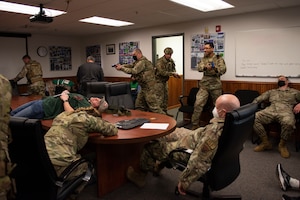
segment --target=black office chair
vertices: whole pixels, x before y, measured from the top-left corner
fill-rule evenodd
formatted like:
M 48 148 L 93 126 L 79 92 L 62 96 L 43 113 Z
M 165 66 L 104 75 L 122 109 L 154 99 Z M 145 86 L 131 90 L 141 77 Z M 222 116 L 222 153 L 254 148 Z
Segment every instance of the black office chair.
M 73 163 L 58 177 L 48 155 L 44 140 L 44 132 L 42 128 L 41 121 L 37 119 L 30 119 L 18 117 L 11 117 L 10 122 L 10 130 L 11 128 L 13 142 L 9 144 L 9 151 L 12 162 L 17 164 L 16 168 L 13 170 L 12 175 L 16 182 L 16 187 L 17 191 L 16 198 L 20 200 L 31 200 L 35 199 L 52 200 L 64 200 L 71 194 L 72 194 L 79 185 L 90 180 L 93 170 L 93 165 L 87 160 L 83 158 Z M 71 172 L 81 165 L 83 163 L 87 163 L 89 167 L 87 171 L 74 179 L 68 180 L 67 179 Z
M 255 113 L 257 109 L 257 104 L 247 104 L 233 111 L 226 114 L 225 122 L 222 134 L 219 139 L 218 149 L 212 161 L 212 164 L 210 168 L 198 181 L 203 182 L 203 186 L 202 197 L 207 198 L 211 198 L 211 191 L 217 191 L 223 189 L 229 185 L 237 178 L 240 173 L 240 166 L 239 155 L 243 148 L 244 143 L 251 133 L 255 117 Z M 183 171 L 188 163 L 181 162 L 174 159 L 174 154 L 178 153 L 178 152 L 182 153 L 191 154 L 188 150 L 180 148 L 172 151 L 169 155 L 169 159 L 172 166 L 176 169 Z M 241 199 L 241 195 L 231 195 L 231 199 Z M 194 194 L 196 193 L 188 190 L 188 194 Z M 176 192 L 178 195 L 178 189 L 176 186 Z
M 127 109 L 134 109 L 134 104 L 133 99 L 131 93 L 130 83 L 128 82 L 112 82 L 114 83 L 109 83 L 105 85 L 106 89 L 106 96 L 105 94 L 106 100 L 111 107 L 123 107 Z
M 242 105 L 245 105 L 249 103 L 252 103 L 254 99 L 260 95 L 260 93 L 258 91 L 254 90 L 236 90 L 234 94 L 239 100 L 242 107 Z
M 179 112 L 181 112 L 189 114 L 193 114 L 194 108 L 194 104 L 196 99 L 196 95 L 199 90 L 199 88 L 197 87 L 192 87 L 188 95 L 180 95 L 179 97 L 179 101 L 181 106 L 178 109 L 176 116 L 176 120 L 177 120 Z
M 83 89 L 84 93 L 83 95 L 87 97 L 88 98 L 92 97 L 96 97 L 101 98 L 105 96 L 105 92 L 106 88 L 105 85 L 109 82 L 86 82 L 82 84 Z
M 199 88 L 197 87 L 192 87 L 190 91 L 188 96 L 184 95 L 180 95 L 179 98 L 180 105 L 181 105 L 178 109 L 176 116 L 176 120 L 177 120 L 179 112 L 182 112 L 189 115 L 190 116 L 193 114 L 194 110 L 194 104 L 196 100 L 196 96 L 199 90 Z M 210 119 L 211 117 L 211 112 L 213 108 L 213 104 L 211 96 L 209 96 L 207 101 L 203 109 L 201 116 L 202 119 L 203 117 L 206 125 Z M 209 116 L 205 116 L 205 115 L 207 112 Z M 185 125 L 187 124 L 183 124 L 183 126 Z M 207 119 L 208 117 L 209 119 Z

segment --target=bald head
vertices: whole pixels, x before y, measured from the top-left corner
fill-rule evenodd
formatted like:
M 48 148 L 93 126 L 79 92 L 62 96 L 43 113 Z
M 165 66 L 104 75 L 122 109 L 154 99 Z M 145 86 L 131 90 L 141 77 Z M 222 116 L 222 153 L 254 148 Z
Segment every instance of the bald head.
M 226 113 L 236 109 L 240 107 L 240 102 L 238 98 L 234 95 L 230 94 L 223 94 L 217 98 L 216 103 L 215 105 L 218 113 L 221 118 L 225 118 Z

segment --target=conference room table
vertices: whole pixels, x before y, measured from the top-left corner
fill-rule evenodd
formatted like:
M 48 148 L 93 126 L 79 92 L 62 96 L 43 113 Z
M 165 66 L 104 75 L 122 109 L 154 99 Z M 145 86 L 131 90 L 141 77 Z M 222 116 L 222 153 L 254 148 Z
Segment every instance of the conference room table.
M 83 152 L 96 152 L 96 164 L 97 188 L 97 196 L 102 197 L 108 193 L 113 191 L 127 182 L 126 173 L 128 167 L 133 166 L 136 170 L 139 166 L 139 160 L 143 146 L 148 142 L 168 134 L 174 131 L 176 127 L 176 120 L 169 116 L 157 113 L 147 112 L 136 110 L 131 110 L 131 116 L 121 116 L 105 113 L 101 114 L 103 119 L 112 123 L 122 120 L 126 120 L 136 118 L 145 118 L 149 119 L 151 123 L 168 124 L 166 129 L 149 128 L 143 129 L 139 126 L 135 128 L 127 130 L 118 129 L 118 135 L 109 137 L 104 137 L 99 133 L 91 133 L 87 144 L 85 147 Z M 12 109 L 29 101 L 39 99 L 42 97 L 34 96 L 29 96 L 25 97 L 22 96 L 18 97 L 13 97 L 12 102 Z M 52 124 L 52 120 L 42 120 L 43 129 L 48 130 Z

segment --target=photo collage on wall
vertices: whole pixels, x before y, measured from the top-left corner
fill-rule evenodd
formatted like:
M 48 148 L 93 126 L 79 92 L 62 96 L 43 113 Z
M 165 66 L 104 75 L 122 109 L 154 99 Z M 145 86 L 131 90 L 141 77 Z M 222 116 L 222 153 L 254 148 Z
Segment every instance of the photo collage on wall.
M 224 57 L 225 33 L 223 32 L 218 32 L 220 33 L 202 34 L 197 34 L 192 36 L 191 51 L 191 68 L 193 69 L 197 69 L 197 65 L 200 61 L 201 59 L 204 55 L 204 46 L 206 42 L 212 42 L 214 45 L 214 53 L 221 56 L 222 57 Z
M 50 70 L 53 71 L 60 71 L 71 70 L 72 68 L 71 49 L 71 47 L 53 46 L 49 46 L 50 65 Z
M 101 49 L 100 45 L 94 45 L 92 46 L 87 46 L 86 49 L 86 57 L 91 56 L 93 56 L 95 59 L 95 63 L 101 66 Z
M 133 58 L 132 57 L 132 53 L 134 49 L 139 48 L 139 42 L 122 42 L 124 43 L 119 43 L 119 63 L 122 64 L 130 64 L 134 62 Z

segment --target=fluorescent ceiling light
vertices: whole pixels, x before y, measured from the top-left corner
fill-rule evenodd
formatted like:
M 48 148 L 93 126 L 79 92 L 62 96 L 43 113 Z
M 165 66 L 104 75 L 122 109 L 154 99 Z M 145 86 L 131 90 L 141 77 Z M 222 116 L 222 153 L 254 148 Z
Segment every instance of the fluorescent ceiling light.
M 99 24 L 103 25 L 119 27 L 122 26 L 126 26 L 134 24 L 130 22 L 121 21 L 112 19 L 105 18 L 94 16 L 93 17 L 82 19 L 78 21 L 89 23 Z
M 40 13 L 40 7 L 26 5 L 13 3 L 0 1 L 0 11 L 4 11 L 18 13 L 31 15 L 35 15 Z M 43 8 L 44 14 L 50 17 L 55 17 L 67 13 L 62 11 L 56 10 Z
M 234 6 L 225 2 L 221 0 L 169 0 L 171 1 L 188 7 L 199 10 L 205 12 L 218 10 L 231 8 L 234 7 Z

